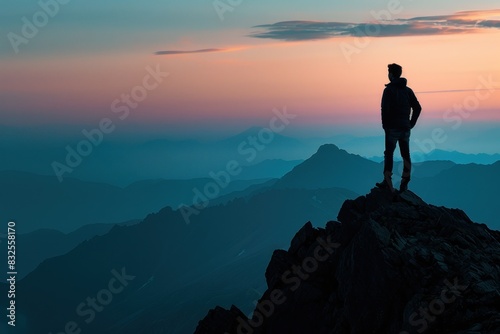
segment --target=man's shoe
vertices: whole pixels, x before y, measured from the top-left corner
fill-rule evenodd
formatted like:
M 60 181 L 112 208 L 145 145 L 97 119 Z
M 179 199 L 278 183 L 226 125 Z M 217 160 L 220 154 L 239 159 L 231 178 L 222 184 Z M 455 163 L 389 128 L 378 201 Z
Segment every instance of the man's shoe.
M 402 178 L 402 180 L 400 186 L 400 190 L 398 191 L 403 192 L 407 190 L 408 190 L 408 184 L 410 180 L 409 178 Z
M 384 179 L 383 181 L 376 183 L 376 186 L 379 188 L 384 189 L 388 188 L 388 184 L 386 180 Z
M 395 190 L 392 184 L 392 181 L 390 180 L 384 179 L 382 182 L 378 183 L 376 183 L 376 186 L 381 189 L 388 189 L 392 192 L 395 192 Z

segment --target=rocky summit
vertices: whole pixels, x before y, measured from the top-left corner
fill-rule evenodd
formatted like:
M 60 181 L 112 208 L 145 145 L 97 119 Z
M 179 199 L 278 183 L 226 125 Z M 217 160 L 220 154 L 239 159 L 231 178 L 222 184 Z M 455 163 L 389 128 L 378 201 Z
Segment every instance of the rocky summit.
M 258 302 L 252 315 L 247 316 L 234 305 L 228 310 L 220 307 L 210 310 L 204 319 L 199 322 L 195 334 L 239 334 L 243 333 L 294 334 L 395 333 L 399 334 L 420 333 L 500 333 L 500 232 L 491 230 L 485 225 L 472 222 L 462 210 L 429 205 L 410 190 L 395 196 L 384 190 L 373 189 L 368 195 L 344 202 L 336 221 L 329 221 L 324 228 L 315 229 L 309 221 L 296 234 L 287 250 L 275 250 L 265 273 L 268 288 Z

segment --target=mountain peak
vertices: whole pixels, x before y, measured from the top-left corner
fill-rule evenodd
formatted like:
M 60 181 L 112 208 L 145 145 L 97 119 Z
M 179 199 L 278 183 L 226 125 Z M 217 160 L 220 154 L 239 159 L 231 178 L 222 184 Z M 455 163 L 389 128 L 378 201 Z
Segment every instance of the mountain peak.
M 340 151 L 339 147 L 338 147 L 334 144 L 324 144 L 320 146 L 317 152 L 317 154 L 329 154 L 334 153 Z
M 292 188 L 313 189 L 335 187 L 340 187 L 352 190 L 359 193 L 365 193 L 374 184 L 378 181 L 382 174 L 382 170 L 379 164 L 361 157 L 359 155 L 351 154 L 333 144 L 325 144 L 320 146 L 316 153 L 302 163 L 297 166 L 276 183 L 276 187 L 283 188 Z
M 213 310 L 199 324 L 196 333 L 334 333 L 338 334 L 359 333 L 420 333 L 426 331 L 434 333 L 497 333 L 500 323 L 498 309 L 500 302 L 500 232 L 488 229 L 485 225 L 473 223 L 463 211 L 430 205 L 409 190 L 396 197 L 383 190 L 373 188 L 369 194 L 345 201 L 338 215 L 338 221 L 328 222 L 324 228 L 315 229 L 309 222 L 296 233 L 288 250 L 275 250 L 265 273 L 268 288 L 257 305 L 252 319 L 245 318 L 234 305 L 230 311 L 219 309 Z

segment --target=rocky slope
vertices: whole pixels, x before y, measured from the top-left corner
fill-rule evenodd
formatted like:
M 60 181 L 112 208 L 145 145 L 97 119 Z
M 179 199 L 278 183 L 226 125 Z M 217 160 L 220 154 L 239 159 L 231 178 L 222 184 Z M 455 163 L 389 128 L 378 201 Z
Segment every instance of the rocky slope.
M 473 223 L 462 210 L 431 206 L 409 191 L 395 197 L 385 191 L 373 189 L 368 195 L 346 201 L 338 214 L 338 222 L 328 222 L 324 228 L 316 229 L 309 223 L 305 224 L 294 237 L 288 251 L 278 250 L 274 252 L 265 274 L 268 287 L 250 319 L 234 306 L 229 310 L 219 307 L 209 311 L 205 318 L 199 322 L 195 334 L 228 333 L 310 334 L 319 333 L 396 333 L 400 334 L 417 333 L 500 333 L 500 232 L 488 229 L 486 225 Z

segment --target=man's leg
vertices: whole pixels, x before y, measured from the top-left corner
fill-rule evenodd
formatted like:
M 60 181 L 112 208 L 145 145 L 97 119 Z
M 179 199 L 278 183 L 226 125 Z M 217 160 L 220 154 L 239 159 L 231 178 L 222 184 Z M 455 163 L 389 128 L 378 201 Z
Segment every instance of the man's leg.
M 411 176 L 411 160 L 409 144 L 410 138 L 410 130 L 402 132 L 400 139 L 399 140 L 399 145 L 401 154 L 403 161 L 403 170 L 400 191 L 404 191 L 407 190 L 408 186 Z
M 393 191 L 392 179 L 393 163 L 393 156 L 394 152 L 398 139 L 398 131 L 392 130 L 385 130 L 385 140 L 384 163 L 384 181 L 388 185 L 390 190 Z

